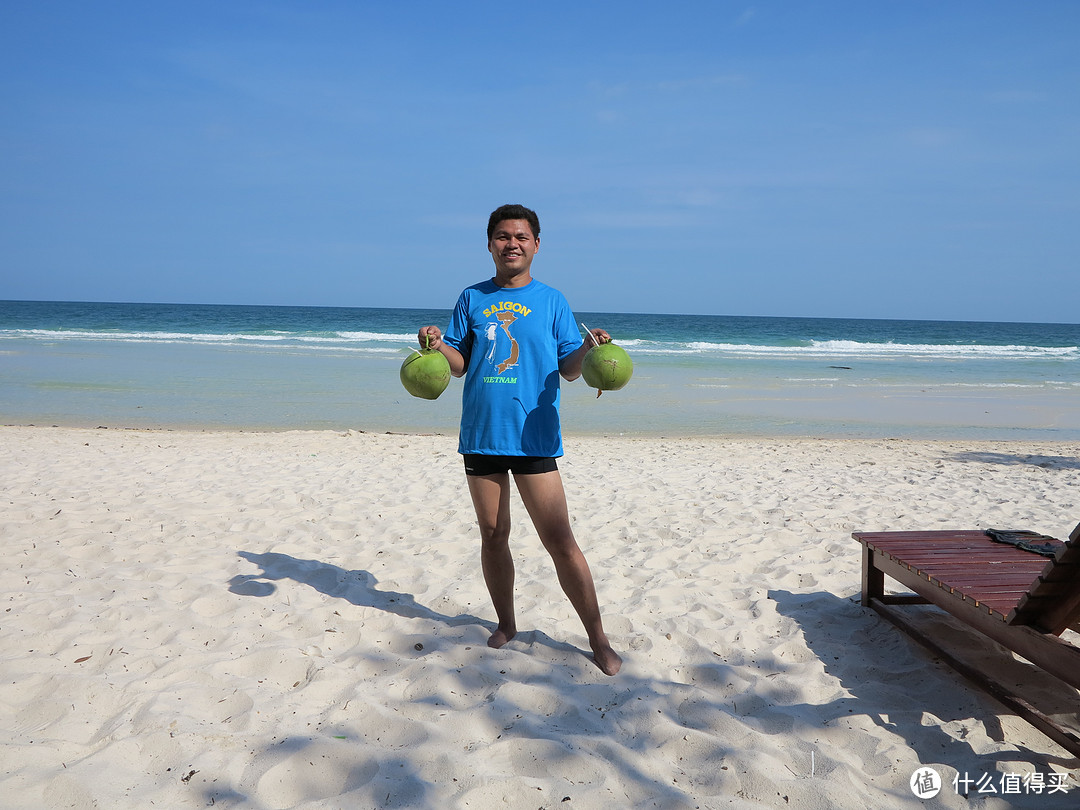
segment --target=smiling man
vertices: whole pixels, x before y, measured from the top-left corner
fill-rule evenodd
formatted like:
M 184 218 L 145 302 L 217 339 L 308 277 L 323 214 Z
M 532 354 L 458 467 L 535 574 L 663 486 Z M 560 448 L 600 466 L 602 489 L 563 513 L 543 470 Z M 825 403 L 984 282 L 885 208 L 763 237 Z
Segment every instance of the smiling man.
M 571 529 L 565 495 L 556 460 L 563 452 L 558 410 L 560 378 L 573 382 L 580 375 L 582 360 L 594 340 L 603 344 L 611 339 L 601 328 L 582 340 L 570 307 L 560 292 L 532 278 L 531 266 L 540 246 L 540 227 L 536 213 L 520 205 L 504 205 L 492 213 L 487 226 L 488 248 L 495 266 L 495 277 L 465 289 L 459 298 L 445 335 L 434 325 L 419 329 L 419 342 L 445 354 L 455 377 L 465 376 L 459 446 L 481 534 L 482 570 L 499 622 L 487 644 L 498 649 L 516 636 L 517 628 L 514 606 L 514 563 L 509 546 L 511 474 L 543 546 L 553 558 L 559 582 L 585 627 L 597 666 L 608 675 L 617 674 L 622 662 L 605 635 L 591 571 Z

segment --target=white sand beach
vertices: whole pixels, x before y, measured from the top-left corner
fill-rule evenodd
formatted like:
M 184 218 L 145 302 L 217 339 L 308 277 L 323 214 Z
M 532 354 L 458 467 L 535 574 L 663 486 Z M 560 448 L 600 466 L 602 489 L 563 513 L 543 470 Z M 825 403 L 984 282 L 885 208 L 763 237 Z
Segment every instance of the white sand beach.
M 1021 527 L 1064 538 L 1080 520 L 1080 444 L 884 440 L 567 438 L 563 470 L 575 531 L 593 569 L 608 634 L 626 662 L 618 676 L 606 677 L 590 662 L 585 636 L 518 501 L 513 504 L 520 635 L 500 651 L 485 646 L 494 618 L 480 573 L 478 538 L 454 437 L 322 431 L 271 433 L 0 427 L 2 572 L 0 636 L 0 806 L 7 808 L 570 808 L 884 808 L 922 806 L 908 784 L 922 765 L 938 769 L 947 784 L 926 806 L 953 808 L 1075 807 L 1080 796 L 1080 763 L 858 603 L 861 554 L 852 530 Z M 1041 710 L 1077 720 L 1080 695 L 926 609 L 939 638 L 1026 687 Z M 1073 792 L 1002 794 L 1007 774 L 1060 783 Z M 951 786 L 956 774 L 974 780 L 965 798 Z

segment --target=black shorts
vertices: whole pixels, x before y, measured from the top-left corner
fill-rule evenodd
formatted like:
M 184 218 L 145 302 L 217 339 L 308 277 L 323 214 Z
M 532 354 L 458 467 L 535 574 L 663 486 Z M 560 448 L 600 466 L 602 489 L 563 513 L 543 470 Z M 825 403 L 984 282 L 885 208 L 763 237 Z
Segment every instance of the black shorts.
M 537 474 L 551 472 L 558 469 L 555 457 L 463 454 L 466 475 L 472 476 L 485 476 L 510 472 L 516 474 Z

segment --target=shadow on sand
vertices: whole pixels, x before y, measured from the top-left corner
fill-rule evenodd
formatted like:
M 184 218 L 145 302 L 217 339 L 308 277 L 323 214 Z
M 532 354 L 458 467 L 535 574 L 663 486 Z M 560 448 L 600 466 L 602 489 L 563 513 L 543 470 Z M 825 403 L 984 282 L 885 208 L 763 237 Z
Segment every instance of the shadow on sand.
M 1014 453 L 1004 453 L 984 451 L 969 451 L 950 454 L 944 458 L 952 461 L 996 464 L 1003 465 L 1029 465 L 1051 470 L 1080 470 L 1080 458 L 1073 456 L 1054 456 Z
M 842 598 L 826 592 L 802 593 L 775 590 L 768 592 L 780 613 L 798 622 L 808 645 L 850 696 L 816 708 L 828 723 L 860 713 L 909 742 L 923 763 L 937 762 L 968 772 L 994 771 L 992 759 L 1014 761 L 1022 758 L 1044 773 L 1051 762 L 1069 770 L 1077 767 L 1077 760 L 1068 755 L 1049 756 L 1008 739 L 997 715 L 1010 713 L 1004 707 L 868 608 L 861 607 L 856 598 Z M 1023 696 L 1046 713 L 1065 719 L 1080 716 L 1080 695 L 1051 676 L 1018 658 L 1001 646 L 973 632 L 933 606 L 912 607 L 924 631 L 979 666 L 992 669 L 1003 682 L 1025 686 Z M 987 737 L 1015 743 L 1018 752 L 978 753 L 966 742 L 944 731 L 944 725 L 974 720 L 983 721 Z M 927 715 L 938 719 L 938 734 L 926 723 Z M 851 627 L 850 632 L 836 632 L 839 625 Z M 836 620 L 822 620 L 831 613 Z
M 314 560 L 304 560 L 275 552 L 259 553 L 240 551 L 237 555 L 263 569 L 257 574 L 235 576 L 229 582 L 228 590 L 234 594 L 261 597 L 270 595 L 277 589 L 273 582 L 288 579 L 310 587 L 330 597 L 342 599 L 356 606 L 376 608 L 407 618 L 421 618 L 440 622 L 454 627 L 471 624 L 479 624 L 494 630 L 494 625 L 471 615 L 447 616 L 418 603 L 412 595 L 379 589 L 377 577 L 364 570 L 346 570 L 340 567 Z
M 451 627 L 478 625 L 492 632 L 497 624 L 469 614 L 446 615 L 419 603 L 412 595 L 378 588 L 378 579 L 366 570 L 346 570 L 338 566 L 314 560 L 303 560 L 275 552 L 257 553 L 242 551 L 237 555 L 263 568 L 259 574 L 233 576 L 229 583 L 228 591 L 240 595 L 263 597 L 275 592 L 273 582 L 288 579 L 310 587 L 330 597 L 344 600 L 356 606 L 375 608 L 409 619 L 423 619 L 441 623 Z M 592 660 L 592 651 L 583 651 L 566 642 L 560 642 L 537 630 L 520 631 L 515 640 L 541 644 L 562 653 L 575 652 Z
M 439 673 L 440 687 L 452 695 L 491 691 L 481 704 L 493 727 L 502 731 L 486 744 L 493 746 L 523 740 L 542 743 L 547 757 L 544 767 L 554 772 L 580 772 L 583 760 L 592 760 L 598 774 L 616 773 L 620 783 L 653 796 L 660 807 L 690 809 L 696 803 L 683 786 L 658 783 L 644 764 L 672 735 L 672 728 L 653 719 L 658 712 L 683 730 L 701 728 L 699 712 L 709 717 L 732 710 L 720 696 L 693 695 L 694 712 L 687 713 L 687 685 L 632 675 L 625 670 L 613 679 L 596 672 L 596 681 L 574 680 L 576 670 L 557 665 L 529 673 L 527 684 L 532 693 L 564 694 L 565 700 L 541 710 L 511 689 L 512 697 L 501 687 L 519 680 L 499 672 L 497 664 L 481 672 L 447 666 Z M 285 554 L 239 551 L 238 555 L 263 569 L 259 573 L 232 577 L 227 590 L 242 596 L 266 597 L 276 591 L 275 581 L 291 580 L 351 604 L 386 611 L 405 618 L 430 620 L 452 627 L 479 625 L 493 631 L 495 624 L 468 614 L 446 615 L 421 604 L 411 595 L 378 588 L 377 578 L 365 570 L 350 570 L 314 560 L 301 560 Z M 374 752 L 370 743 L 344 734 L 333 739 L 351 745 L 353 762 L 345 785 L 349 791 L 375 779 L 386 779 L 387 793 L 379 797 L 381 807 L 437 807 L 447 796 L 420 778 L 420 764 L 406 751 Z M 304 737 L 286 737 L 263 753 L 269 764 L 262 776 L 303 752 L 305 761 L 326 742 Z M 534 629 L 520 632 L 512 644 L 542 645 L 558 653 L 553 659 L 584 655 L 592 668 L 591 654 Z M 708 774 L 729 750 L 717 741 L 697 765 Z M 219 784 L 204 793 L 208 803 L 227 797 L 249 796 Z M 644 729 L 632 739 L 612 739 L 613 729 L 625 723 Z M 712 661 L 702 668 L 713 682 L 727 677 L 723 665 Z M 588 754 L 579 741 L 590 737 L 603 755 Z M 696 760 L 687 754 L 687 767 Z M 249 791 L 256 791 L 255 785 L 244 784 Z

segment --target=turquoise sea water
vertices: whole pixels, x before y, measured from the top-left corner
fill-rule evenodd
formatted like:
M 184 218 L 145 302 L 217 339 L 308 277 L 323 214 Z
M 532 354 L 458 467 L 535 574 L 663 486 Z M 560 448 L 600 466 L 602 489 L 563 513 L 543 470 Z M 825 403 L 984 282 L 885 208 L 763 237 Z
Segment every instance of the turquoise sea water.
M 658 435 L 916 436 L 929 438 L 1080 439 L 1080 325 L 624 314 L 580 312 L 577 320 L 607 330 L 633 357 L 636 371 L 628 387 L 598 398 L 580 381 L 564 386 L 562 412 L 565 432 Z M 0 421 L 6 424 L 45 424 L 126 427 L 197 427 L 254 429 L 352 429 L 374 431 L 455 432 L 460 412 L 460 380 L 435 403 L 410 398 L 400 385 L 397 371 L 422 324 L 447 325 L 450 310 L 126 304 L 51 302 L 0 302 Z

